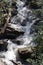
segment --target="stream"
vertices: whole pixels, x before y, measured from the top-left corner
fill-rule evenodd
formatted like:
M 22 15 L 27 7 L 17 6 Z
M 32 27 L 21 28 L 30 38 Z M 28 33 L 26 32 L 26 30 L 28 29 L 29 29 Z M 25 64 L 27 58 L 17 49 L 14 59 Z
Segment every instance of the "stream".
M 0 55 L 5 57 L 1 59 L 5 62 L 6 62 L 7 65 L 15 65 L 10 61 L 13 60 L 16 62 L 17 61 L 17 62 L 21 64 L 19 65 L 31 65 L 31 64 L 24 61 L 22 61 L 19 59 L 18 62 L 17 59 L 19 58 L 18 50 L 20 48 L 33 47 L 35 46 L 35 42 L 34 44 L 33 41 L 34 35 L 32 34 L 30 34 L 31 28 L 31 26 L 39 19 L 35 17 L 37 16 L 33 15 L 33 14 L 31 9 L 27 8 L 27 6 L 24 6 L 26 0 L 21 1 L 19 0 L 16 1 L 17 4 L 16 4 L 18 8 L 18 10 L 17 8 L 18 14 L 17 15 L 12 17 L 11 20 L 12 26 L 9 22 L 9 26 L 10 25 L 12 29 L 13 27 L 16 31 L 20 32 L 24 32 L 24 34 L 19 36 L 15 39 L 13 39 L 13 42 L 11 39 L 3 40 L 7 43 L 8 43 L 7 49 L 9 49 L 5 52 L 4 50 L 4 52 L 0 52 Z M 18 40 L 20 43 L 19 45 L 17 42 Z

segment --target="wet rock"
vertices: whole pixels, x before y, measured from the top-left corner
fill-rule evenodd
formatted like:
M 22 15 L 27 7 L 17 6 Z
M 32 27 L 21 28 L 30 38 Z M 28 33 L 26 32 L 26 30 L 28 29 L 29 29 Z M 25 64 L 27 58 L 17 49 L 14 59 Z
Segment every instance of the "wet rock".
M 0 39 L 14 39 L 18 37 L 19 36 L 24 34 L 24 32 L 20 31 L 19 31 L 12 29 L 9 28 L 8 30 L 7 28 L 3 34 L 0 34 Z
M 2 40 L 0 40 L 0 51 L 7 51 L 7 43 Z
M 22 43 L 19 41 L 20 40 L 16 41 L 17 45 L 20 45 Z
M 20 32 L 16 30 L 12 29 L 10 30 L 12 31 L 6 30 L 6 32 L 5 32 L 8 37 L 10 34 L 10 38 L 13 37 L 11 38 L 15 38 L 19 36 L 24 34 L 24 32 L 20 31 Z
M 18 14 L 16 13 L 18 13 L 16 9 L 13 9 L 12 13 L 11 11 L 12 17 L 16 15 Z
M 31 57 L 31 53 L 34 51 L 30 48 L 22 48 L 18 49 L 18 51 L 20 58 L 24 59 L 24 60 L 28 58 L 29 57 Z
M 24 21 L 22 22 L 21 23 L 22 26 L 26 26 L 26 20 L 22 20 Z
M 30 29 L 30 34 L 33 34 L 35 32 L 34 29 Z

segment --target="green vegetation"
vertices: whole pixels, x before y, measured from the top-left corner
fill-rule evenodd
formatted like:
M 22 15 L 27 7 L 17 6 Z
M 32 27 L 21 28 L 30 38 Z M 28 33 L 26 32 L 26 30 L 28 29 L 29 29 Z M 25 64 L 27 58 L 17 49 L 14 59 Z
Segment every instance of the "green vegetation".
M 33 13 L 42 20 L 38 22 L 36 26 L 35 23 L 32 27 L 36 30 L 38 30 L 36 38 L 35 37 L 34 41 L 37 45 L 37 47 L 36 47 L 34 52 L 33 53 L 33 58 L 31 59 L 31 63 L 34 65 L 43 65 L 43 0 L 37 0 L 37 4 L 42 7 L 40 9 L 36 9 L 34 10 L 33 8 Z

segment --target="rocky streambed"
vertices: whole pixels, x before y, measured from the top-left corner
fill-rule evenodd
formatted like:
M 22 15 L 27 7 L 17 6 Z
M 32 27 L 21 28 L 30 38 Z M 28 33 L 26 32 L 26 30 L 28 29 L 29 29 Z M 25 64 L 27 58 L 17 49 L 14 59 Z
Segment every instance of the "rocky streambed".
M 31 9 L 29 9 L 29 7 L 23 5 L 25 5 L 25 2 L 26 0 L 23 0 L 23 1 L 18 0 L 16 1 L 17 11 L 19 12 L 15 15 L 15 11 L 13 11 L 13 13 L 14 15 L 12 15 L 10 22 L 8 24 L 5 31 L 4 34 L 2 34 L 0 35 L 0 65 L 32 65 L 31 63 L 25 61 L 27 58 L 31 57 L 31 55 L 33 51 L 35 46 L 36 46 L 35 43 L 33 42 L 34 34 L 33 33 L 36 33 L 34 31 L 31 31 L 32 30 L 32 25 L 34 25 L 35 22 L 39 21 L 39 18 L 36 17 L 34 14 L 33 14 Z M 33 33 L 30 32 L 33 32 Z M 14 5 L 14 4 L 13 5 Z M 36 34 L 37 34 L 37 33 Z

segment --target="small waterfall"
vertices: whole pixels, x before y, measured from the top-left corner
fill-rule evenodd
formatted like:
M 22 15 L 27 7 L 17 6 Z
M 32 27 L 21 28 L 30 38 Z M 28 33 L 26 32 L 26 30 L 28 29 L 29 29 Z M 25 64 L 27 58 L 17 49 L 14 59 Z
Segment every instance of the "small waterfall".
M 26 27 L 25 32 L 23 37 L 24 39 L 24 45 L 30 46 L 29 45 L 31 46 L 31 42 L 33 38 L 32 37 L 30 34 L 30 30 L 32 25 L 33 25 L 35 21 L 32 21 L 32 23 L 29 23 L 29 20 L 26 25 Z

